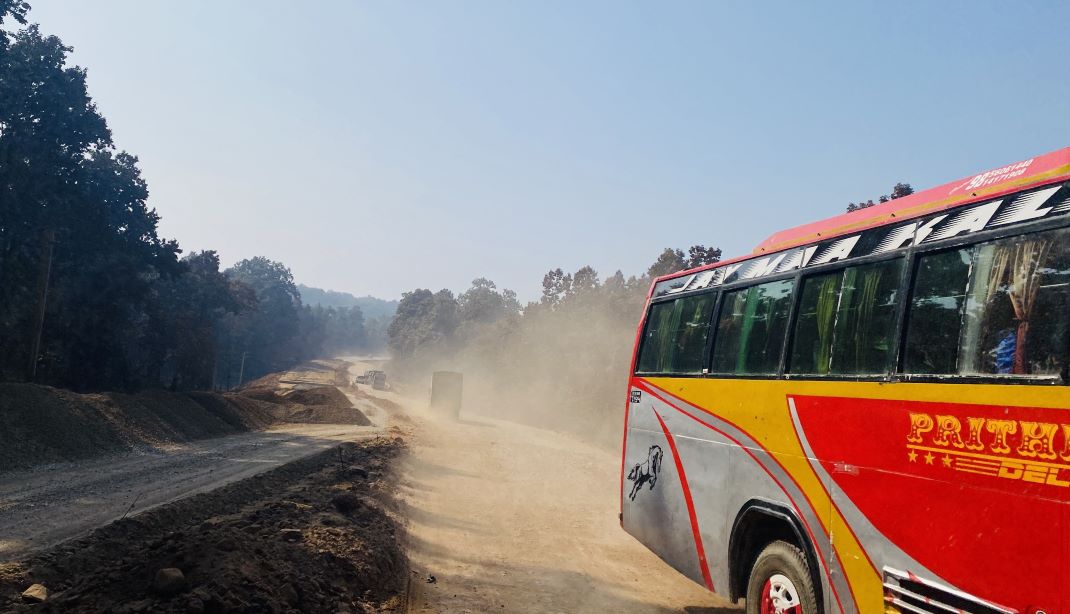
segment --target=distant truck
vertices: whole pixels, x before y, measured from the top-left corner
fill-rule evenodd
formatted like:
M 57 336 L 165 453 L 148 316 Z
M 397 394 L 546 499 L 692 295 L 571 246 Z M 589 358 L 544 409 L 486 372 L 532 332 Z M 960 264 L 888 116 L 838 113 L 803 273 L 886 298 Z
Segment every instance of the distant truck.
M 380 370 L 366 370 L 364 374 L 356 377 L 355 383 L 369 385 L 376 390 L 384 390 L 387 388 L 386 383 L 386 373 Z

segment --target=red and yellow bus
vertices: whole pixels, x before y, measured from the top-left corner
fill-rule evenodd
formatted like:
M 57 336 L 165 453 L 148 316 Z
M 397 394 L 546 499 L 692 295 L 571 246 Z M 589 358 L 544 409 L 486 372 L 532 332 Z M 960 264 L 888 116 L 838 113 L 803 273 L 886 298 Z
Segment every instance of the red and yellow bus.
M 621 521 L 624 529 L 689 578 L 733 600 L 745 599 L 748 613 L 1070 613 L 1070 265 L 1070 152 L 1068 148 L 851 213 L 774 234 L 748 256 L 659 278 L 653 283 L 637 337 L 625 416 L 621 485 Z

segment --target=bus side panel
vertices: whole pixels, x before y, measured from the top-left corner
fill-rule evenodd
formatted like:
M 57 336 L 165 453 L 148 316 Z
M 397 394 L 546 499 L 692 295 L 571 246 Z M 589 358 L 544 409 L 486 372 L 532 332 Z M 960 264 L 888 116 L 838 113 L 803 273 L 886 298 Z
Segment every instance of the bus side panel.
M 1045 432 L 1043 425 L 1060 425 L 1066 410 L 986 405 L 829 397 L 793 397 L 800 436 L 821 460 L 814 468 L 833 479 L 832 497 L 851 531 L 863 545 L 874 571 L 881 575 L 886 567 L 902 570 L 1000 605 L 1023 610 L 1036 607 L 1048 612 L 1069 611 L 1065 587 L 1070 586 L 1065 524 L 1070 504 L 1070 467 L 1057 451 L 1063 443 L 1042 435 L 1062 431 L 1054 427 Z M 1020 438 L 1026 431 L 1041 436 L 1025 447 Z M 1055 453 L 1055 458 L 1041 460 L 1035 455 Z
M 651 403 L 645 398 L 641 404 L 629 404 L 628 429 L 624 459 L 622 514 L 622 524 L 624 529 L 670 565 L 695 582 L 705 585 L 702 563 L 699 559 L 690 516 L 688 497 L 699 484 L 688 482 L 686 491 L 676 465 L 676 453 L 669 441 Z M 710 510 L 694 508 L 697 521 L 704 524 L 710 522 Z M 673 418 L 662 409 L 660 413 L 668 428 L 680 431 Z M 702 481 L 702 476 L 693 471 L 687 476 L 685 467 L 686 479 Z
M 805 499 L 770 454 L 756 447 L 739 445 L 741 435 L 728 424 L 717 428 L 716 419 L 704 412 L 675 400 L 672 405 L 649 393 L 633 387 L 632 399 L 642 399 L 630 404 L 624 473 L 623 525 L 626 530 L 671 565 L 695 581 L 725 595 L 729 593 L 729 543 L 731 530 L 738 514 L 749 504 L 758 501 L 772 504 L 792 512 L 817 533 L 810 538 L 824 559 L 831 547 L 813 511 L 797 509 L 796 501 Z M 636 481 L 642 479 L 660 449 L 662 455 L 656 485 L 651 489 L 648 481 L 636 489 Z M 710 581 L 705 580 L 688 508 L 688 495 L 691 501 Z M 828 598 L 829 590 L 824 573 L 819 573 L 823 594 Z M 686 493 L 676 465 L 678 457 L 687 485 Z M 794 496 L 788 494 L 782 484 L 787 484 Z
M 770 503 L 784 509 L 790 510 L 803 525 L 805 536 L 818 559 L 818 569 L 811 570 L 819 581 L 825 612 L 856 612 L 846 584 L 842 582 L 835 588 L 830 585 L 830 574 L 838 568 L 830 557 L 833 548 L 828 535 L 820 519 L 829 517 L 831 506 L 830 500 L 811 500 L 793 481 L 784 467 L 806 465 L 811 459 L 781 452 L 770 452 L 749 441 L 734 449 L 732 470 L 738 477 L 733 480 L 734 488 L 725 494 L 734 519 L 747 505 L 757 502 Z M 837 590 L 843 595 L 835 597 L 832 590 Z

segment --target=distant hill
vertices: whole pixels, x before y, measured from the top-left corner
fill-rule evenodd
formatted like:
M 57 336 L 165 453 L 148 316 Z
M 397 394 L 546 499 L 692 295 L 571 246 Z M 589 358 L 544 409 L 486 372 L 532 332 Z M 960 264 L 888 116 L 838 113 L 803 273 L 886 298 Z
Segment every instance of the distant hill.
M 357 297 L 349 293 L 309 287 L 298 283 L 298 289 L 304 304 L 311 305 L 321 305 L 325 307 L 344 307 L 359 306 L 366 320 L 381 317 L 392 318 L 399 302 L 395 300 L 389 301 L 369 296 Z

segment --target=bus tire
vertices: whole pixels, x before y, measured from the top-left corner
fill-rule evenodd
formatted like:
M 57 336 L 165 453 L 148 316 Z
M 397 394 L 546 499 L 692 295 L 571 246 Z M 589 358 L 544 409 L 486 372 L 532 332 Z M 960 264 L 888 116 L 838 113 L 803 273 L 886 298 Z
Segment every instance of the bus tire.
M 785 541 L 777 540 L 767 545 L 757 557 L 750 573 L 746 597 L 746 614 L 781 614 L 785 612 L 804 614 L 818 614 L 819 612 L 813 577 L 803 553 L 798 547 Z

